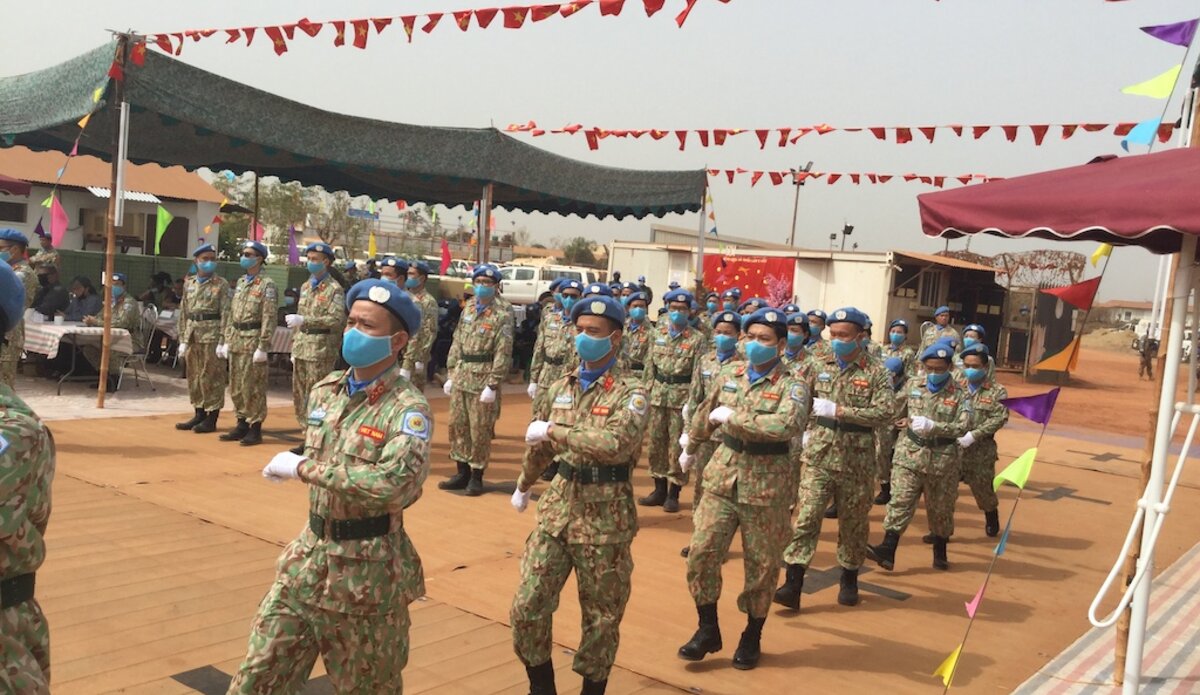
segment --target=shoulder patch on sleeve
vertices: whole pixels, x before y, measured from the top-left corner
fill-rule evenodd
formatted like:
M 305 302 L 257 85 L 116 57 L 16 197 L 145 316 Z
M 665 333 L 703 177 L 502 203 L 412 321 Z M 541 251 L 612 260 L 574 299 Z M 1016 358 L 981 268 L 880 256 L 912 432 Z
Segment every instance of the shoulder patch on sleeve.
M 790 391 L 789 397 L 794 401 L 799 402 L 804 402 L 804 388 L 800 385 L 793 385 Z
M 402 417 L 401 430 L 402 433 L 419 438 L 426 441 L 430 440 L 430 423 L 428 417 L 419 411 L 411 410 L 405 412 Z
M 630 399 L 628 407 L 631 411 L 638 415 L 645 415 L 647 411 L 647 400 L 645 395 L 641 393 L 634 393 Z
M 0 455 L 3 455 L 9 447 L 9 443 L 6 438 L 0 435 Z

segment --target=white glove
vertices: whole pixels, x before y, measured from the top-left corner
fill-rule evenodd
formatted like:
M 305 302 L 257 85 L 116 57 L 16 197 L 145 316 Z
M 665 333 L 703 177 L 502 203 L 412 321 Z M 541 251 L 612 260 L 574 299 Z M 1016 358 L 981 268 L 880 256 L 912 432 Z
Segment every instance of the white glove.
M 802 436 L 802 447 L 807 449 L 811 436 L 811 432 L 805 431 Z
M 425 368 L 424 363 L 416 362 L 414 364 L 414 369 L 419 373 L 424 372 Z
M 262 471 L 264 477 L 270 481 L 278 483 L 297 478 L 297 469 L 300 463 L 306 460 L 306 457 L 294 454 L 289 451 L 284 451 L 275 455 Z
M 408 369 L 402 368 L 399 371 L 400 375 L 406 379 L 411 379 L 411 373 Z
M 715 424 L 723 424 L 728 421 L 728 420 L 734 412 L 732 409 L 726 406 L 719 406 L 710 412 L 709 418 L 709 422 Z
M 540 420 L 535 420 L 529 424 L 525 436 L 525 441 L 527 445 L 532 445 L 549 440 L 548 432 L 552 423 Z
M 264 363 L 268 361 L 268 354 L 264 351 L 260 349 L 256 349 L 253 355 L 252 359 L 254 363 Z
M 177 349 L 177 357 L 181 359 L 185 357 L 187 350 L 187 344 L 183 343 L 179 343 Z
M 934 424 L 932 420 L 924 416 L 914 416 L 910 422 L 910 427 L 915 433 L 922 434 L 929 432 L 933 428 Z
M 837 407 L 836 403 L 827 399 L 817 398 L 813 400 L 812 413 L 815 417 L 836 418 Z
M 956 440 L 961 448 L 968 448 L 974 444 L 976 440 L 972 432 L 968 432 L 964 435 Z
M 482 403 L 489 404 L 494 402 L 496 398 L 496 392 L 490 386 L 486 386 L 481 393 L 479 401 Z
M 685 422 L 688 420 L 690 411 L 690 403 L 685 403 L 682 409 L 682 418 Z
M 303 316 L 298 314 L 289 314 L 285 316 L 285 323 L 289 329 L 293 329 L 300 328 L 303 324 L 305 320 Z
M 452 390 L 452 379 L 447 379 L 444 383 L 443 390 L 446 395 L 450 395 Z
M 215 351 L 216 356 L 221 359 L 228 359 L 229 353 L 228 345 L 224 344 L 217 344 Z
M 528 394 L 531 399 L 535 398 L 538 389 L 536 383 L 531 382 L 526 390 Z
M 690 441 L 689 433 L 685 432 L 678 439 L 681 448 L 686 449 Z
M 518 513 L 522 513 L 526 511 L 532 490 L 523 492 L 518 487 L 514 492 L 511 498 L 511 504 Z
M 293 354 L 289 356 L 289 360 L 292 365 L 295 365 L 295 358 L 294 354 Z
M 682 473 L 687 473 L 694 462 L 695 456 L 682 452 L 678 460 Z

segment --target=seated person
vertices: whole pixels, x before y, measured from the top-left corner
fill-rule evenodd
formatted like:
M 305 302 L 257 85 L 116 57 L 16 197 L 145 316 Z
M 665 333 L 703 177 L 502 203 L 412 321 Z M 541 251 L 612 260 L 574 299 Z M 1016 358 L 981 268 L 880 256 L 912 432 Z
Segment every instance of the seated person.
M 84 276 L 76 276 L 72 281 L 69 289 L 71 297 L 65 313 L 66 321 L 72 321 L 77 322 L 82 321 L 85 316 L 95 316 L 102 311 L 102 301 L 90 279 Z
M 145 348 L 145 337 L 142 330 L 142 319 L 138 302 L 126 294 L 127 276 L 123 273 L 114 273 L 112 290 L 113 300 L 111 319 L 113 329 L 123 329 L 129 332 L 132 340 L 133 350 L 132 354 L 139 355 Z M 76 372 L 99 374 L 101 359 L 100 346 L 88 344 L 79 348 L 91 370 L 81 369 L 77 363 Z M 109 369 L 110 379 L 107 390 L 116 391 L 116 378 L 120 373 L 123 355 L 110 350 Z M 90 326 L 103 326 L 103 316 L 84 316 L 84 324 Z
M 160 271 L 154 274 L 151 279 L 151 286 L 137 297 L 138 301 L 144 304 L 151 304 L 160 309 L 164 308 L 164 302 L 165 296 L 172 288 L 172 281 L 171 277 L 168 273 Z
M 69 305 L 70 295 L 61 285 L 59 279 L 59 272 L 56 265 L 48 264 L 36 270 L 40 287 L 35 295 L 32 307 L 40 314 L 48 318 L 65 313 Z

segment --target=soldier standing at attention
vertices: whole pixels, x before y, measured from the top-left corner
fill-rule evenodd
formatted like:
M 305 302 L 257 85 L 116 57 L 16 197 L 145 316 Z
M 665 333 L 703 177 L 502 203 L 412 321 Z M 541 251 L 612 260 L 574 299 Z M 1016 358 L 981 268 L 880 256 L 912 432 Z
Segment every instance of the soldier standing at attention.
M 823 332 L 826 327 L 827 315 L 825 311 L 818 309 L 814 309 L 807 312 L 810 334 L 810 340 L 805 346 L 810 357 L 819 361 L 825 361 L 833 356 L 828 343 L 823 338 Z
M 427 377 L 427 369 L 438 330 L 438 322 L 439 314 L 436 299 L 427 291 L 426 284 L 432 268 L 424 261 L 417 260 L 410 264 L 404 286 L 410 293 L 421 312 L 422 318 L 421 326 L 410 342 L 404 354 L 401 371 L 404 376 L 409 379 L 417 390 L 423 392 Z
M 521 580 L 510 612 L 515 652 L 526 667 L 532 695 L 552 695 L 556 692 L 552 661 L 552 620 L 562 588 L 573 569 L 577 579 L 582 616 L 582 634 L 573 667 L 583 678 L 582 695 L 602 695 L 618 649 L 620 624 L 630 592 L 633 563 L 630 547 L 638 527 L 630 476 L 636 461 L 634 451 L 645 426 L 648 403 L 644 386 L 618 365 L 625 313 L 619 301 L 609 296 L 584 299 L 572 307 L 578 368 L 546 387 L 551 406 L 545 419 L 534 419 L 525 433 L 529 448 L 511 503 L 519 513 L 526 509 L 534 483 L 552 461 L 558 461 L 557 475 L 537 505 L 537 526 L 528 538 L 521 564 Z
M 787 538 L 790 505 L 795 501 L 795 466 L 790 455 L 790 441 L 803 430 L 810 395 L 804 383 L 791 375 L 780 359 L 786 336 L 785 314 L 769 307 L 747 316 L 743 328 L 753 339 L 746 344 L 746 363 L 723 366 L 706 397 L 689 420 L 687 447 L 680 456 L 680 466 L 687 471 L 702 444 L 713 439 L 719 443 L 704 472 L 704 494 L 694 514 L 694 529 L 687 562 L 687 582 L 699 615 L 699 629 L 677 652 L 682 660 L 697 661 L 723 648 L 717 617 L 717 603 L 722 589 L 721 568 L 735 533 L 740 530 L 744 557 L 744 589 L 737 599 L 738 609 L 747 614 L 748 621 L 732 659 L 735 669 L 753 669 L 759 662 L 761 634 L 770 605 L 772 588 L 778 575 L 780 555 Z
M 24 290 L 24 305 L 21 313 L 8 328 L 12 332 L 0 348 L 0 383 L 14 388 L 17 368 L 25 344 L 24 310 L 32 306 L 39 282 L 39 276 L 26 259 L 28 240 L 21 232 L 10 228 L 0 229 L 0 263 L 8 266 L 14 271 Z
M 960 342 L 960 336 L 957 330 L 950 324 L 951 312 L 949 306 L 941 306 L 934 311 L 934 323 L 923 326 L 919 351 L 921 355 L 931 345 L 944 338 L 953 338 L 956 344 Z
M 869 526 L 868 515 L 873 498 L 876 461 L 874 428 L 892 419 L 892 393 L 888 374 L 881 364 L 865 352 L 860 341 L 867 317 L 855 308 L 843 308 L 830 314 L 830 357 L 823 359 L 811 358 L 809 381 L 813 390 L 811 435 L 802 455 L 802 467 L 795 520 L 791 538 L 782 556 L 787 564 L 785 582 L 775 593 L 775 602 L 798 611 L 805 572 L 815 552 L 826 507 L 831 498 L 839 513 L 837 560 L 842 569 L 838 602 L 851 607 L 858 602 L 857 575 L 866 555 Z
M 530 383 L 527 391 L 532 400 L 532 419 L 545 420 L 549 415 L 551 402 L 548 398 L 548 388 L 563 376 L 573 371 L 577 364 L 574 341 L 576 336 L 570 312 L 581 299 L 582 285 L 577 280 L 564 279 L 557 285 L 564 311 L 547 315 L 543 320 L 543 325 L 534 347 L 534 354 L 530 370 Z M 552 462 L 544 469 L 543 480 L 553 480 L 557 470 L 557 462 Z M 526 461 L 532 453 L 528 449 L 525 454 Z
M 261 272 L 269 251 L 264 244 L 254 241 L 245 241 L 242 245 L 241 266 L 246 272 L 238 281 L 230 307 L 230 320 L 226 323 L 224 344 L 217 346 L 219 356 L 230 361 L 230 392 L 237 418 L 237 426 L 219 437 L 224 441 L 240 441 L 244 447 L 262 443 L 261 426 L 266 416 L 266 399 L 268 351 L 275 327 L 275 315 L 278 304 L 275 283 Z
M 40 250 L 29 259 L 30 264 L 35 270 L 40 267 L 44 266 L 54 266 L 57 270 L 61 271 L 62 261 L 61 256 L 57 250 L 53 247 L 51 235 L 44 231 L 39 231 L 38 234 L 40 245 Z
M 998 453 L 994 435 L 1008 422 L 1009 410 L 1001 401 L 1009 396 L 1004 387 L 990 378 L 988 367 L 991 361 L 987 347 L 980 342 L 964 348 L 961 354 L 963 363 L 961 387 L 965 387 L 964 407 L 969 411 L 969 430 L 957 440 L 963 450 L 962 467 L 963 481 L 969 485 L 978 506 L 985 516 L 985 534 L 994 538 L 999 533 L 998 500 L 993 484 Z
M 722 308 L 725 311 L 730 311 L 737 312 L 741 297 L 741 292 L 740 288 L 731 288 L 721 294 Z
M 215 431 L 219 412 L 224 404 L 226 380 L 226 364 L 216 351 L 222 345 L 226 322 L 229 318 L 230 290 L 228 282 L 217 274 L 216 249 L 210 244 L 204 244 L 192 251 L 197 274 L 186 278 L 178 323 L 178 340 L 177 357 L 184 358 L 188 355 L 186 373 L 191 403 L 195 411 L 193 419 L 175 424 L 176 429 L 208 434 Z
M 882 355 L 883 359 L 894 357 L 899 358 L 903 364 L 903 371 L 907 379 L 915 374 L 915 351 L 907 342 L 909 331 L 909 324 L 904 319 L 895 319 L 889 325 L 889 331 L 887 343 L 882 347 Z
M 655 488 L 651 494 L 638 500 L 640 506 L 662 506 L 665 511 L 673 513 L 679 510 L 678 498 L 683 486 L 687 484 L 688 474 L 679 467 L 679 439 L 683 432 L 682 407 L 686 402 L 696 365 L 705 347 L 703 339 L 689 324 L 693 301 L 692 294 L 684 290 L 671 290 L 664 297 L 668 310 L 665 330 L 655 335 L 647 364 L 646 384 L 650 391 L 649 434 L 649 465 Z
M 335 258 L 333 248 L 324 242 L 309 244 L 305 250 L 307 268 L 311 279 L 301 287 L 296 313 L 285 315 L 285 323 L 294 333 L 292 352 L 293 376 L 293 402 L 296 416 L 302 431 L 308 426 L 308 397 L 313 386 L 333 370 L 339 356 L 340 340 L 346 321 L 345 292 L 329 273 Z M 295 454 L 303 454 L 304 445 L 302 443 L 290 451 Z
M 497 414 L 497 394 L 510 366 L 513 340 L 513 321 L 510 313 L 497 303 L 497 290 L 501 278 L 499 270 L 491 264 L 481 264 L 474 269 L 472 275 L 474 300 L 466 304 L 457 325 L 448 359 L 448 377 L 443 387 L 444 392 L 450 396 L 450 433 L 451 458 L 456 462 L 457 474 L 438 484 L 442 490 L 466 490 L 467 496 L 478 496 L 483 494 L 483 475 L 489 463 L 491 446 L 491 434 Z
M 34 595 L 36 572 L 45 559 L 46 549 L 44 538 L 51 509 L 51 486 L 55 469 L 55 447 L 52 435 L 35 413 L 15 393 L 7 384 L 0 384 L 0 497 L 4 506 L 0 518 L 0 656 L 3 660 L 0 683 L 8 693 L 49 693 L 50 665 L 48 624 Z M 23 319 L 26 297 L 23 282 L 7 263 L 0 263 L 0 343 L 8 340 Z
M 783 358 L 786 366 L 792 371 L 793 375 L 806 380 L 805 376 L 807 360 L 807 353 L 805 346 L 810 337 L 809 324 L 806 315 L 800 311 L 787 315 L 787 324 L 788 330 L 786 347 Z
M 425 593 L 421 560 L 404 529 L 403 512 L 419 498 L 428 472 L 432 424 L 427 400 L 399 375 L 398 355 L 420 323 L 420 313 L 404 290 L 383 280 L 360 281 L 347 293 L 348 327 L 342 338 L 342 352 L 351 369 L 329 374 L 310 393 L 310 423 L 305 438 L 305 455 L 279 452 L 262 472 L 273 483 L 296 479 L 310 486 L 309 526 L 285 549 L 277 563 L 277 576 L 254 618 L 246 656 L 230 686 L 228 693 L 299 693 L 320 653 L 334 691 L 342 693 L 403 693 L 401 675 L 408 658 L 409 604 Z
M 898 542 L 914 515 L 918 499 L 924 493 L 933 545 L 933 568 L 943 570 L 949 569 L 945 545 L 953 532 L 953 515 L 961 474 L 961 457 L 959 439 L 968 432 L 969 412 L 965 406 L 966 392 L 949 376 L 954 351 L 944 344 L 938 343 L 927 348 L 920 357 L 927 375 L 910 379 L 904 393 L 902 420 L 907 428 L 899 439 L 893 461 L 891 500 L 888 504 L 883 526 L 885 533 L 882 544 L 868 547 L 869 556 L 886 570 L 893 570 Z
M 639 291 L 629 295 L 627 305 L 628 318 L 621 344 L 620 362 L 622 367 L 644 383 L 645 371 L 652 339 L 653 325 L 649 322 L 647 312 L 650 298 L 644 293 Z

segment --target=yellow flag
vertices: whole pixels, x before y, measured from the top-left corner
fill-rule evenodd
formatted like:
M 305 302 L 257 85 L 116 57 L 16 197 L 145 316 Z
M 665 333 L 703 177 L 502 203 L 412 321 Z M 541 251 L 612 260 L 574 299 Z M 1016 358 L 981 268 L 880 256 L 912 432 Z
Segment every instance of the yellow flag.
M 1182 64 L 1171 68 L 1157 76 L 1143 82 L 1123 88 L 1121 93 L 1144 96 L 1159 99 L 1165 99 L 1171 96 L 1182 68 Z
M 959 656 L 962 649 L 961 642 L 955 649 L 941 664 L 931 675 L 936 676 L 940 676 L 945 687 L 949 687 L 954 674 Z
M 82 129 L 86 128 L 87 125 L 90 120 L 91 113 L 89 113 L 79 120 L 78 123 L 79 127 Z
M 1028 479 L 1037 454 L 1038 448 L 1034 447 L 1027 450 L 1010 464 L 1005 469 L 995 476 L 993 483 L 994 490 L 998 490 L 1001 485 L 1005 482 L 1011 483 L 1022 490 Z
M 92 99 L 93 103 L 98 103 L 104 91 L 104 87 L 101 86 L 96 88 L 93 92 Z
M 375 232 L 371 232 L 369 237 L 368 250 L 368 256 L 372 258 L 376 257 L 377 250 L 376 237 L 374 233 Z
M 1071 344 L 1059 352 L 1052 355 L 1035 364 L 1034 369 L 1039 370 L 1066 372 L 1073 372 L 1077 369 L 1081 338 L 1076 338 Z
M 1113 249 L 1113 245 L 1106 243 L 1102 243 L 1093 253 L 1089 259 L 1094 268 L 1101 258 L 1109 257 Z

